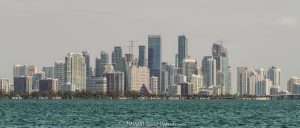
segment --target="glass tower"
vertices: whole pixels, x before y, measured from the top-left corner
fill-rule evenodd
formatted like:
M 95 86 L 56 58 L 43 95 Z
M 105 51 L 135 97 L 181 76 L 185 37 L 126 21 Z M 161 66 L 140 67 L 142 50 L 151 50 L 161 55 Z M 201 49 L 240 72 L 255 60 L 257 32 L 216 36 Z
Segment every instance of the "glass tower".
M 161 65 L 161 39 L 160 35 L 149 35 L 148 38 L 148 66 L 150 70 L 150 77 L 154 76 L 157 77 L 158 77 L 158 89 L 160 86 L 160 81 Z M 161 90 L 157 91 L 160 92 L 160 91 Z
M 181 36 L 178 36 L 178 65 L 180 69 L 181 69 L 183 65 L 183 61 L 188 55 L 188 40 L 187 36 L 183 35 L 179 35 Z

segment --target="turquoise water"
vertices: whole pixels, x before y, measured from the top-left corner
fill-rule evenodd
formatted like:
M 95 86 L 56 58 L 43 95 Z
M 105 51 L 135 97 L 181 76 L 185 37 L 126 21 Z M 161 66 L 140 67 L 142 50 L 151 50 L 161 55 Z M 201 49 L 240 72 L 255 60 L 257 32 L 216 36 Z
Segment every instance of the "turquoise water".
M 300 127 L 300 101 L 281 101 L 277 100 L 271 101 L 258 101 L 236 100 L 133 100 L 49 100 L 0 100 L 0 127 L 114 127 L 167 127 L 171 126 L 176 127 L 257 127 Z

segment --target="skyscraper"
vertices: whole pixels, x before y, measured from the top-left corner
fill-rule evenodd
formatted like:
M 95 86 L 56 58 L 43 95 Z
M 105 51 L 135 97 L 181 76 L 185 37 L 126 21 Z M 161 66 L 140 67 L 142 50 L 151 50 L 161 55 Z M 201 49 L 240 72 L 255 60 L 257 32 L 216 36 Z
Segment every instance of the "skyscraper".
M 103 77 L 106 77 L 107 81 L 107 91 L 108 95 L 115 96 L 123 96 L 124 94 L 124 74 L 123 72 L 115 71 L 113 66 L 109 64 L 110 65 L 106 65 L 106 69 L 103 74 Z
M 203 76 L 200 74 L 193 74 L 191 78 L 192 89 L 192 93 L 195 94 L 199 94 L 200 91 L 203 87 Z
M 96 77 L 101 77 L 105 69 L 105 67 L 108 63 L 109 65 L 109 56 L 105 51 L 101 51 L 100 55 L 100 59 L 99 57 L 97 58 L 96 59 Z
M 216 60 L 216 67 L 218 75 L 216 76 L 218 77 L 216 83 L 216 84 L 221 86 L 223 95 L 224 94 L 230 94 L 231 92 L 231 86 L 229 78 L 231 78 L 229 71 L 228 57 L 228 53 L 226 48 L 224 48 L 222 42 L 218 43 L 214 43 L 212 49 L 213 58 Z
M 67 91 L 85 91 L 86 89 L 86 66 L 85 59 L 81 53 L 69 53 L 65 58 L 65 85 L 64 90 Z
M 115 71 L 119 71 L 123 72 L 124 70 L 123 66 L 124 66 L 125 61 L 122 55 L 122 48 L 120 46 L 116 46 L 115 48 L 114 46 L 114 51 L 112 53 L 112 63 L 114 66 Z
M 193 74 L 197 74 L 198 71 L 196 70 L 198 70 L 197 65 L 197 60 L 189 58 L 185 58 L 184 60 L 183 58 L 182 65 L 183 63 L 182 68 L 182 74 L 187 76 L 187 82 L 191 82 L 192 76 Z
M 27 74 L 27 70 L 26 65 L 23 65 L 15 64 L 13 68 L 14 75 L 14 79 L 16 77 L 26 76 Z
M 179 35 L 178 38 L 178 65 L 180 69 L 182 68 L 183 64 L 183 60 L 188 57 L 188 39 L 186 35 Z
M 54 78 L 54 67 L 43 67 L 42 71 L 45 73 L 45 77 L 48 78 Z
M 140 45 L 139 48 L 139 53 L 138 66 L 141 67 L 147 67 L 146 60 L 146 46 L 142 45 Z
M 289 79 L 287 83 L 287 91 L 291 93 L 292 94 L 300 94 L 300 78 L 296 77 L 293 77 Z
M 62 88 L 63 90 L 62 86 L 64 86 L 65 82 L 64 84 L 65 80 L 65 76 L 64 78 L 65 72 L 64 68 L 65 66 L 65 62 L 61 61 L 57 61 L 55 62 L 54 71 L 54 78 L 58 80 L 58 91 L 63 91 Z
M 243 96 L 241 95 L 246 95 L 247 93 L 247 74 L 248 74 L 247 72 L 248 68 L 246 67 L 237 67 L 237 91 L 238 95 Z
M 150 78 L 150 86 L 151 94 L 156 95 L 158 94 L 158 77 L 152 76 Z
M 34 65 L 31 65 L 27 66 L 27 76 L 33 76 L 33 74 L 37 73 L 37 67 Z
M 92 71 L 92 69 L 90 63 L 90 56 L 88 51 L 84 51 L 83 50 L 82 55 L 85 59 L 86 71 L 86 77 L 90 77 L 93 76 Z
M 45 73 L 43 72 L 39 73 L 36 73 L 32 75 L 32 91 L 39 91 L 39 80 L 44 79 L 45 79 Z
M 1 92 L 5 94 L 6 94 L 10 93 L 10 89 L 9 80 L 5 78 L 0 78 L 0 92 Z
M 273 85 L 271 86 L 280 87 L 280 77 L 281 69 L 278 68 L 273 66 L 274 67 L 270 67 L 268 71 L 268 79 L 270 79 L 273 83 Z
M 202 61 L 202 71 L 204 79 L 204 86 L 207 86 L 205 87 L 210 88 L 216 86 L 216 60 L 211 56 L 205 56 Z
M 148 66 L 150 70 L 150 77 L 153 76 L 158 77 L 158 86 L 160 86 L 160 82 L 161 66 L 161 39 L 160 35 L 149 35 L 148 38 Z
M 151 92 L 150 87 L 149 83 L 150 85 L 149 79 L 150 81 L 149 74 L 149 69 L 146 67 L 138 67 L 134 65 L 130 67 L 130 78 L 131 76 L 130 81 L 131 79 L 130 83 L 131 87 L 130 88 L 131 91 L 136 91 L 140 92 L 144 94 L 150 94 Z

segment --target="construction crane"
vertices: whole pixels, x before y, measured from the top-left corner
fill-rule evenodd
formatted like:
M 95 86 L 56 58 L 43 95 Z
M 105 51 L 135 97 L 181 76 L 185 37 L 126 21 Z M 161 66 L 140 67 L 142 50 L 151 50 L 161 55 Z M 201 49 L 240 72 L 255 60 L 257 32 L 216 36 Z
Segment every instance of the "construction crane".
M 134 50 L 133 52 L 135 46 L 134 43 L 139 41 L 133 40 L 129 40 L 128 43 L 129 41 L 129 45 L 122 45 L 127 48 L 128 48 L 128 50 L 129 54 L 133 54 Z

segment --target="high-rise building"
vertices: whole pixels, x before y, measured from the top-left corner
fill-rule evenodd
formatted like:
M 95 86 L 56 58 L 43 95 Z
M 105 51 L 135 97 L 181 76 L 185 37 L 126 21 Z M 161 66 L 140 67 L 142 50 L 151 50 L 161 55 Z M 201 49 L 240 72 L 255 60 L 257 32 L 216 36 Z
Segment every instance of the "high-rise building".
M 32 77 L 30 76 L 23 76 L 19 77 L 15 77 L 14 80 L 14 93 L 17 94 L 21 94 L 19 95 L 26 94 L 30 94 L 32 91 Z
M 131 82 L 130 83 L 131 87 L 130 90 L 132 91 L 136 91 L 140 92 L 144 94 L 150 94 L 151 92 L 150 87 L 149 83 L 150 85 L 149 70 L 147 67 L 138 67 L 133 65 L 132 67 L 131 65 L 130 71 L 130 75 L 131 79 L 130 77 Z
M 255 95 L 258 96 L 266 96 L 270 95 L 270 88 L 272 85 L 272 81 L 268 80 L 270 79 L 265 79 L 261 76 L 257 76 L 257 80 L 255 86 Z
M 89 92 L 95 93 L 97 92 L 101 93 L 106 94 L 107 88 L 107 81 L 106 77 L 88 77 L 87 80 L 86 91 Z
M 10 93 L 10 89 L 9 80 L 5 78 L 0 78 L 0 92 L 7 94 Z
M 161 39 L 160 35 L 149 35 L 148 38 L 148 66 L 150 70 L 150 76 L 154 76 L 158 78 L 158 86 L 160 86 L 160 82 L 161 66 Z
M 43 67 L 42 70 L 45 74 L 45 77 L 48 78 L 54 78 L 54 67 Z
M 83 50 L 82 55 L 85 59 L 86 71 L 86 77 L 90 77 L 93 76 L 92 72 L 92 68 L 90 64 L 90 55 L 88 51 L 84 51 Z
M 158 94 L 158 77 L 152 76 L 150 78 L 150 86 L 151 94 L 156 95 Z
M 202 72 L 204 79 L 204 86 L 208 87 L 206 88 L 210 88 L 216 86 L 217 86 L 216 83 L 216 60 L 211 56 L 205 56 L 202 61 Z
M 255 96 L 255 89 L 257 81 L 257 74 L 254 70 L 250 70 L 249 72 L 248 70 L 248 73 L 246 77 L 247 77 L 247 88 L 246 92 L 247 90 L 247 95 L 253 96 L 254 94 Z
M 177 53 L 178 57 L 178 65 L 180 69 L 182 68 L 184 59 L 188 57 L 188 39 L 186 35 L 179 35 L 178 38 L 178 55 Z
M 27 66 L 27 76 L 33 76 L 33 74 L 37 73 L 37 67 L 34 65 L 31 65 Z
M 298 91 L 292 89 L 297 89 L 293 86 L 297 85 L 300 85 L 300 78 L 296 77 L 293 77 L 289 79 L 287 83 L 287 91 L 293 94 L 296 94 L 294 93 Z M 300 94 L 299 92 L 298 94 Z
M 120 46 L 116 46 L 115 48 L 114 46 L 114 51 L 112 53 L 112 63 L 114 66 L 115 71 L 125 72 L 124 71 L 124 65 L 125 61 L 123 56 L 122 55 L 122 48 Z
M 45 79 L 45 73 L 43 72 L 39 73 L 36 73 L 32 75 L 32 91 L 39 91 L 39 80 L 44 79 Z
M 124 72 L 115 71 L 113 65 L 109 64 L 110 65 L 106 65 L 106 69 L 103 74 L 103 77 L 106 77 L 107 81 L 107 91 L 108 95 L 117 96 L 123 96 L 124 94 Z
M 169 74 L 168 70 L 161 70 L 161 74 L 160 85 L 159 84 L 158 88 L 160 94 L 165 94 L 167 91 L 169 84 Z
M 58 91 L 62 92 L 64 90 L 62 90 L 65 83 L 64 84 L 65 80 L 65 76 L 64 78 L 65 72 L 64 68 L 65 66 L 65 62 L 61 61 L 57 61 L 55 62 L 54 71 L 54 78 L 58 80 Z
M 174 76 L 174 85 L 177 85 L 181 83 L 187 82 L 187 77 L 185 75 L 177 74 Z
M 193 74 L 191 79 L 192 89 L 192 93 L 195 94 L 199 94 L 199 93 L 202 88 L 204 88 L 203 85 L 203 78 L 201 74 Z
M 197 60 L 189 58 L 185 58 L 182 63 L 183 64 L 182 67 L 182 72 L 183 70 L 182 74 L 187 76 L 187 82 L 191 82 L 192 76 L 193 74 L 197 74 L 198 70 L 197 65 Z
M 247 93 L 247 72 L 248 68 L 246 67 L 237 67 L 237 93 L 239 96 L 246 95 Z
M 140 45 L 139 48 L 139 53 L 138 66 L 141 67 L 147 67 L 146 58 L 146 46 L 142 45 Z
M 216 80 L 217 78 L 216 84 L 221 86 L 223 95 L 224 94 L 230 94 L 231 92 L 231 86 L 229 78 L 231 78 L 229 71 L 228 54 L 227 49 L 223 47 L 222 41 L 221 43 L 214 43 L 212 49 L 213 58 L 216 60 L 216 69 L 218 74 Z
M 86 66 L 85 59 L 81 53 L 69 53 L 65 58 L 65 85 L 64 90 L 67 91 L 73 91 L 71 92 L 80 91 L 85 91 L 86 89 Z
M 42 79 L 38 81 L 39 85 L 39 92 L 43 95 L 47 95 L 48 93 L 48 95 L 52 93 L 57 93 L 58 91 L 58 80 L 56 79 L 49 78 L 45 79 Z
M 104 71 L 105 71 L 105 67 L 108 63 L 109 65 L 109 56 L 105 51 L 101 51 L 100 56 L 100 58 L 96 58 L 96 70 L 95 68 L 96 72 L 96 77 L 101 77 Z
M 14 79 L 16 77 L 26 76 L 27 74 L 27 70 L 26 65 L 23 65 L 15 64 L 13 68 L 14 75 Z
M 274 67 L 269 68 L 268 73 L 268 79 L 270 79 L 273 83 L 273 85 L 271 86 L 280 87 L 280 77 L 281 69 L 278 68 L 273 66 Z

